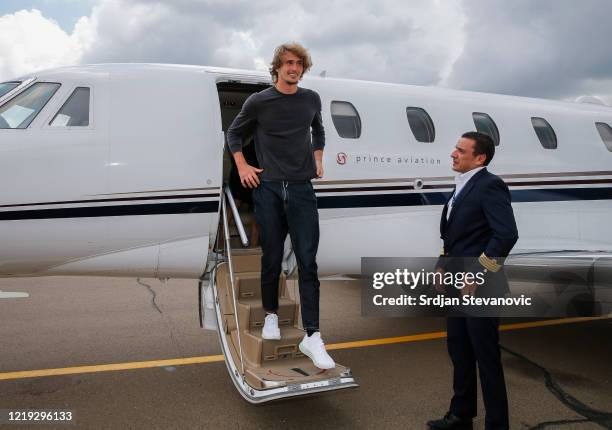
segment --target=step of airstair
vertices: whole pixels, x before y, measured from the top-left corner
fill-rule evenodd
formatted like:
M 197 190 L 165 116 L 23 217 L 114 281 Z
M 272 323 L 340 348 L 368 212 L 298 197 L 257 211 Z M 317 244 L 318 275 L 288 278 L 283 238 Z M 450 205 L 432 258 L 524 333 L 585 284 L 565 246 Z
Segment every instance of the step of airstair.
M 229 369 L 235 384 L 245 399 L 254 403 L 291 396 L 357 386 L 348 368 L 338 364 L 334 369 L 324 370 L 316 368 L 310 359 L 300 352 L 298 346 L 306 333 L 298 328 L 299 304 L 287 295 L 286 278 L 282 275 L 279 284 L 279 307 L 277 312 L 281 334 L 281 340 L 266 340 L 260 337 L 266 313 L 261 302 L 260 271 L 260 250 L 232 250 L 232 261 L 234 268 L 234 290 L 233 294 L 228 264 L 223 263 L 217 267 L 215 279 L 216 293 L 219 305 L 217 311 L 225 354 Z M 237 313 L 233 313 L 235 300 Z
M 277 360 L 284 360 L 303 356 L 297 347 L 305 335 L 303 331 L 291 326 L 280 326 L 281 336 L 281 340 L 266 340 L 261 337 L 261 328 L 241 332 L 241 340 L 244 357 L 251 366 L 259 367 L 267 362 Z M 237 335 L 237 330 L 233 330 L 231 334 L 233 344 L 236 349 L 238 344 Z

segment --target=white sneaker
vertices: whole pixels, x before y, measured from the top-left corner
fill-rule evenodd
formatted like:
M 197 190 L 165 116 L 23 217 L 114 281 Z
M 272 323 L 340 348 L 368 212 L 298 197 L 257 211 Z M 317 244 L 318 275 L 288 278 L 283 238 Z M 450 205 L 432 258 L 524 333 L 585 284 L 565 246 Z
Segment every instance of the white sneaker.
M 311 336 L 305 335 L 305 336 L 299 345 L 299 350 L 305 355 L 311 359 L 316 367 L 322 369 L 331 369 L 335 367 L 335 362 L 326 351 L 325 346 L 322 340 L 319 332 L 314 332 Z
M 270 313 L 266 315 L 263 329 L 262 330 L 262 338 L 268 340 L 280 340 L 281 338 L 280 330 L 278 326 L 278 315 Z

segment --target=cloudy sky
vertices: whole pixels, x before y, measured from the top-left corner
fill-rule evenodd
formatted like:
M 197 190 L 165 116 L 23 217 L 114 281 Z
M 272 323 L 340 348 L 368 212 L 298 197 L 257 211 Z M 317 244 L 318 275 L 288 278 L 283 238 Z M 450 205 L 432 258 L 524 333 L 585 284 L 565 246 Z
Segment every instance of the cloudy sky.
M 109 62 L 163 62 L 257 69 L 265 69 L 274 47 L 285 41 L 300 41 L 310 49 L 314 61 L 313 74 L 325 70 L 329 76 L 433 86 L 559 99 L 573 99 L 581 95 L 596 95 L 612 105 L 612 0 L 408 0 L 389 0 L 362 2 L 351 0 L 307 0 L 282 2 L 267 0 L 1 0 L 0 5 L 0 81 L 36 70 L 69 64 Z

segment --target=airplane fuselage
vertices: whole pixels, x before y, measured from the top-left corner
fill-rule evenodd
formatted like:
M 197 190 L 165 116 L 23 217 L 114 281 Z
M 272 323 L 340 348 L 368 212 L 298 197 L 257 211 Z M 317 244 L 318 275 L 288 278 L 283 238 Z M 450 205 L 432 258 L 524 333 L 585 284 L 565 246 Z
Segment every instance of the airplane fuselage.
M 38 83 L 61 84 L 26 127 L 0 128 L 0 179 L 4 185 L 0 197 L 0 276 L 86 275 L 199 278 L 205 270 L 218 229 L 221 188 L 227 177 L 224 130 L 248 93 L 270 84 L 267 73 L 202 67 L 152 64 L 116 64 L 68 67 L 36 73 L 13 81 L 22 83 L 0 99 L 0 109 Z M 435 256 L 441 248 L 438 227 L 441 208 L 454 186 L 449 154 L 461 133 L 475 128 L 475 121 L 494 120 L 491 132 L 500 135 L 491 171 L 503 177 L 511 188 L 520 238 L 514 250 L 580 250 L 609 251 L 612 246 L 612 231 L 608 227 L 612 206 L 612 147 L 607 147 L 596 123 L 612 124 L 612 107 L 360 81 L 307 77 L 299 84 L 320 93 L 326 137 L 323 179 L 314 182 L 319 204 L 321 234 L 318 261 L 321 273 L 360 273 L 360 256 Z M 89 123 L 84 126 L 58 125 L 55 118 L 77 88 L 89 88 Z M 555 147 L 535 131 L 542 118 L 553 130 Z

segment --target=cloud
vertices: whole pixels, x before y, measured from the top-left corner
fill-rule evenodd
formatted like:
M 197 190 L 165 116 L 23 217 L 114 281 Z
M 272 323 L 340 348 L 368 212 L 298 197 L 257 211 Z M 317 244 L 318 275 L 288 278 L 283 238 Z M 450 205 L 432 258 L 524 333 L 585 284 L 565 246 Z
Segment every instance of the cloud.
M 380 1 L 375 3 L 338 0 L 331 2 L 314 0 L 307 2 L 298 2 L 288 9 L 270 16 L 256 24 L 252 32 L 261 45 L 260 55 L 268 58 L 276 45 L 285 40 L 297 40 L 303 42 L 312 51 L 315 73 L 326 69 L 329 76 L 429 85 L 437 83 L 449 69 L 462 49 L 464 18 L 458 1 L 433 2 L 420 0 L 408 2 L 389 0 Z
M 75 27 L 75 31 L 71 35 L 64 32 L 55 21 L 43 17 L 40 11 L 34 9 L 30 10 L 23 10 L 0 17 L 0 59 L 0 77 L 5 78 L 15 77 L 31 71 L 75 63 L 79 61 L 87 42 L 87 17 L 81 18 Z
M 160 3 L 148 1 L 106 0 L 94 8 L 91 18 L 96 36 L 94 42 L 82 58 L 82 62 L 161 62 L 199 64 L 243 68 L 264 68 L 271 57 L 274 47 L 285 41 L 295 40 L 304 43 L 311 51 L 315 64 L 314 73 L 326 70 L 332 76 L 424 84 L 436 84 L 448 71 L 462 49 L 462 16 L 459 1 L 435 2 L 420 0 L 409 4 L 396 0 L 385 0 L 374 5 L 343 0 L 329 2 L 318 0 L 291 2 L 279 9 L 277 1 L 263 0 L 256 2 L 239 1 L 232 3 L 211 0 L 200 2 L 177 1 Z
M 464 7 L 467 16 L 465 49 L 449 77 L 443 84 L 452 87 L 511 94 L 559 98 L 572 98 L 581 93 L 612 93 L 612 87 L 604 87 L 612 76 L 612 44 L 608 43 L 612 34 L 610 24 L 612 13 L 612 3 L 608 0 L 586 0 L 580 3 L 564 0 L 520 0 L 492 2 L 488 0 L 465 0 Z
M 183 0 L 161 2 L 144 0 L 100 0 L 89 17 L 81 18 L 72 34 L 66 34 L 52 21 L 43 17 L 38 11 L 23 11 L 1 18 L 8 21 L 25 14 L 37 24 L 18 21 L 13 26 L 32 31 L 38 41 L 55 39 L 52 50 L 40 48 L 33 42 L 20 51 L 22 58 L 10 57 L 0 72 L 1 76 L 69 63 L 126 62 L 159 62 L 196 64 L 243 68 L 266 68 L 275 47 L 282 42 L 294 40 L 304 43 L 311 51 L 315 65 L 314 74 L 326 69 L 329 76 L 434 85 L 447 74 L 462 48 L 462 24 L 465 20 L 462 14 L 459 0 L 437 1 L 420 0 L 408 3 L 398 0 L 384 0 L 375 5 L 344 0 L 329 2 L 318 0 L 289 2 L 279 9 L 277 1 L 262 0 L 258 2 L 209 0 L 195 2 Z M 21 58 L 37 59 L 25 64 Z
M 0 80 L 35 70 L 64 64 L 110 62 L 157 62 L 206 65 L 265 70 L 276 46 L 285 41 L 299 41 L 310 49 L 314 62 L 313 75 L 325 70 L 329 76 L 423 85 L 436 85 L 454 88 L 522 95 L 572 99 L 581 94 L 594 94 L 612 102 L 612 44 L 607 43 L 612 33 L 608 24 L 612 11 L 610 0 L 585 0 L 578 5 L 572 0 L 497 0 L 383 0 L 373 3 L 348 0 L 299 0 L 280 4 L 272 0 L 249 1 L 245 0 L 98 0 L 89 15 L 81 18 L 71 33 L 65 32 L 53 21 L 36 10 L 24 10 L 0 17 Z
M 95 35 L 94 41 L 80 60 L 84 63 L 111 62 L 154 62 L 254 68 L 257 54 L 257 41 L 252 37 L 250 29 L 255 21 L 257 13 L 265 12 L 265 5 L 238 1 L 233 7 L 228 7 L 227 2 L 215 1 L 205 1 L 196 3 L 183 1 L 166 2 L 114 0 L 103 0 L 93 9 L 91 17 L 92 31 Z

